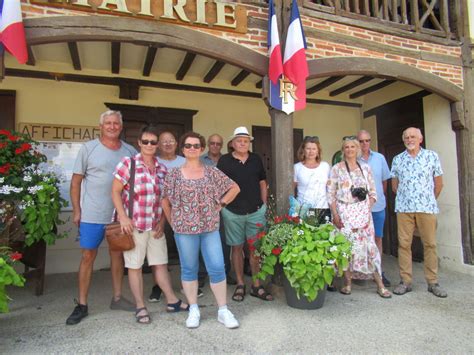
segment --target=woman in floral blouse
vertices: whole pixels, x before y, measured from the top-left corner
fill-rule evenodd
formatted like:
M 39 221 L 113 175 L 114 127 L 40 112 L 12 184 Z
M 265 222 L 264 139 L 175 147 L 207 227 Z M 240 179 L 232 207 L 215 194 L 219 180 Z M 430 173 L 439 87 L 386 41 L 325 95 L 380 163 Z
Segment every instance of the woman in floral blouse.
M 200 156 L 205 148 L 205 141 L 204 137 L 194 132 L 187 132 L 180 140 L 180 147 L 186 160 L 182 167 L 171 169 L 165 180 L 163 210 L 174 232 L 181 264 L 181 278 L 184 291 L 190 305 L 189 315 L 186 321 L 187 328 L 198 328 L 200 321 L 200 313 L 197 301 L 199 257 L 201 251 L 210 279 L 210 285 L 219 307 L 218 320 L 228 328 L 236 328 L 240 325 L 232 313 L 227 309 L 226 294 L 226 276 L 221 241 L 219 233 L 220 209 L 232 201 L 240 191 L 237 184 L 216 168 L 204 165 L 200 160 Z
M 382 298 L 391 298 L 391 293 L 384 287 L 381 277 L 381 262 L 380 255 L 375 243 L 374 229 L 370 210 L 376 199 L 376 191 L 370 167 L 366 164 L 359 164 L 357 159 L 361 151 L 359 143 L 355 136 L 343 138 L 342 150 L 343 160 L 332 167 L 328 182 L 327 195 L 331 211 L 333 222 L 352 243 L 352 259 L 349 269 L 344 272 L 344 287 L 339 291 L 348 296 L 351 292 L 351 279 L 368 279 L 373 277 L 378 287 L 377 292 Z

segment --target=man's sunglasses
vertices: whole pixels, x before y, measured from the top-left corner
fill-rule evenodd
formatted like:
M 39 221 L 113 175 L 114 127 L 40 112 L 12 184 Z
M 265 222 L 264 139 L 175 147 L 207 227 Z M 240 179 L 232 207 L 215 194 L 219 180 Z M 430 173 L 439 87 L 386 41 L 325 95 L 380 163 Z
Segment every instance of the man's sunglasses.
M 198 143 L 194 144 L 187 143 L 182 146 L 186 149 L 190 149 L 192 148 L 196 149 L 200 149 L 201 148 L 201 144 Z
M 222 143 L 218 142 L 210 142 L 207 144 L 214 146 L 214 145 L 217 146 L 222 146 Z
M 150 145 L 155 146 L 159 143 L 158 142 L 157 140 L 152 140 L 142 139 L 141 141 L 142 145 L 147 145 L 152 144 Z

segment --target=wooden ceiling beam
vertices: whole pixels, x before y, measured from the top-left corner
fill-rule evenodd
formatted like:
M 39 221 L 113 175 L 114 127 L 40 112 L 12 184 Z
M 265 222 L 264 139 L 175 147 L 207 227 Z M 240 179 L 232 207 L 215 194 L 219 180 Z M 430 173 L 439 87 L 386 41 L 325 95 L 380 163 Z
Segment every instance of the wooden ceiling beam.
M 217 76 L 224 66 L 225 64 L 225 62 L 220 61 L 216 61 L 214 64 L 205 76 L 202 82 L 209 83 Z
M 349 99 L 354 99 L 367 94 L 370 93 L 374 92 L 394 83 L 397 80 L 386 80 L 379 83 L 349 95 Z
M 374 79 L 372 78 L 374 77 L 363 76 L 363 77 L 354 81 L 335 90 L 330 92 L 329 94 L 332 98 L 332 96 L 336 96 L 340 94 L 348 91 L 366 83 Z
M 187 52 L 185 57 L 181 65 L 176 74 L 176 80 L 183 80 L 183 79 L 189 70 L 196 56 L 196 54 L 188 52 Z
M 149 46 L 147 52 L 143 69 L 142 75 L 145 76 L 150 76 L 151 70 L 153 66 L 157 51 L 158 48 L 153 46 Z
M 27 47 L 28 55 L 28 59 L 26 63 L 27 65 L 31 66 L 35 66 L 36 62 L 36 60 L 34 54 L 32 50 L 32 47 L 28 45 Z
M 333 76 L 335 77 L 331 77 L 307 89 L 307 94 L 313 94 L 319 91 L 324 89 L 329 86 L 344 78 L 346 76 Z
M 68 42 L 68 47 L 71 58 L 72 63 L 75 70 L 82 70 L 80 59 L 77 42 Z
M 119 74 L 120 68 L 120 57 L 121 43 L 119 42 L 112 42 L 111 47 L 111 67 L 112 73 L 117 74 Z
M 246 70 L 242 70 L 232 79 L 231 84 L 233 86 L 237 86 L 246 78 L 250 75 L 250 74 L 251 73 Z

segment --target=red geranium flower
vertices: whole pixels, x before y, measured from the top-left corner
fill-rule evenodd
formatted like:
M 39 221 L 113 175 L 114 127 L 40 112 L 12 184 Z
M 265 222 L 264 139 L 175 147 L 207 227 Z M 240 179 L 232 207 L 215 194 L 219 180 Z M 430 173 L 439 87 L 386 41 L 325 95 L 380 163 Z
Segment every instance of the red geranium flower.
M 280 255 L 280 254 L 282 250 L 282 248 L 281 247 L 277 247 L 272 249 L 272 254 L 277 256 Z
M 20 260 L 22 258 L 22 254 L 18 252 L 15 252 L 11 254 L 10 255 L 11 260 L 16 261 Z
M 260 228 L 263 227 L 263 224 L 259 223 L 256 223 L 256 227 Z
M 10 131 L 3 129 L 1 129 L 0 132 L 1 136 L 2 135 L 10 136 L 11 135 Z
M 3 148 L 8 145 L 7 144 L 6 142 L 4 143 L 0 143 L 0 148 Z
M 9 163 L 7 163 L 2 166 L 0 166 L 0 174 L 4 174 L 6 175 L 9 171 L 11 167 L 11 164 Z

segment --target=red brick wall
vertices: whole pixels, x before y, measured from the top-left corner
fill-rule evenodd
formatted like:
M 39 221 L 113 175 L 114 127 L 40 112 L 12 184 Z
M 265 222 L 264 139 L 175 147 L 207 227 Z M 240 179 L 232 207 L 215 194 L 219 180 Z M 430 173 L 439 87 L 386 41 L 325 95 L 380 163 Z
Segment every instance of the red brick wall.
M 331 42 L 307 36 L 307 56 L 309 60 L 313 59 L 333 57 L 365 57 L 378 58 L 397 62 L 415 67 L 421 70 L 429 72 L 461 87 L 463 86 L 462 67 L 454 65 L 440 63 L 433 61 L 416 59 L 408 56 L 397 55 L 371 50 L 361 47 Z M 390 47 L 413 51 L 415 53 L 425 52 L 444 55 L 457 58 L 461 56 L 461 47 L 444 46 L 382 33 L 341 24 L 321 19 L 317 19 L 302 15 L 302 22 L 305 27 L 322 31 L 337 33 L 386 45 Z M 248 33 L 244 34 L 195 27 L 196 30 L 229 40 L 256 51 L 263 53 L 267 53 L 267 33 L 266 29 L 248 27 Z M 31 5 L 28 0 L 22 0 L 23 17 L 28 18 L 42 16 L 73 15 L 89 15 L 84 12 L 59 9 L 36 5 Z M 244 4 L 239 4 L 246 7 L 249 20 L 254 19 L 266 21 L 268 16 L 267 7 Z

